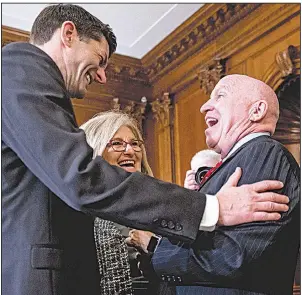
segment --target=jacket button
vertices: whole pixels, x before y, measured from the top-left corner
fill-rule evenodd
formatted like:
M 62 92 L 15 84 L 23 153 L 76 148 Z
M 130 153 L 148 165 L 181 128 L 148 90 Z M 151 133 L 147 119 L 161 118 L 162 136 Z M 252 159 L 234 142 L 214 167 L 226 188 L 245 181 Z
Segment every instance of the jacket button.
M 181 224 L 177 223 L 176 222 L 175 229 L 177 231 L 181 231 L 183 228 Z
M 165 281 L 165 276 L 163 275 L 161 275 L 161 280 L 164 281 Z
M 178 276 L 177 278 L 179 282 L 183 281 L 180 279 L 182 278 Z
M 160 222 L 158 218 L 154 219 L 152 222 L 153 224 L 157 224 L 157 226 Z
M 168 223 L 168 228 L 170 229 L 174 229 L 175 227 L 175 226 L 174 222 L 170 221 Z
M 161 226 L 164 228 L 166 228 L 168 224 L 166 220 L 163 219 L 161 222 Z

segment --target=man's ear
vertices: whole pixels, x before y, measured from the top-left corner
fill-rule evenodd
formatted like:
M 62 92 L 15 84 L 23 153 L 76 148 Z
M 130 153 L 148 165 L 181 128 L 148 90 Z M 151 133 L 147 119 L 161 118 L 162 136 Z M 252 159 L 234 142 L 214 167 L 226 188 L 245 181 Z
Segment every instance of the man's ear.
M 250 108 L 249 113 L 249 120 L 253 122 L 256 122 L 262 120 L 266 115 L 268 107 L 267 102 L 264 100 L 260 100 L 253 104 L 254 105 Z
M 61 29 L 61 40 L 64 45 L 68 47 L 72 47 L 71 46 L 76 37 L 78 36 L 77 31 L 75 25 L 72 21 L 66 21 L 62 24 Z

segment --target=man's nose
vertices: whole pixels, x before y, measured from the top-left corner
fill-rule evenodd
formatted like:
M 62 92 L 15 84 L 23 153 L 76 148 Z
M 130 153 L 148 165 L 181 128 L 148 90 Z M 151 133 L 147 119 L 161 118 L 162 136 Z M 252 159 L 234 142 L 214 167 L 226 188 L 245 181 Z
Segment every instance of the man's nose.
M 202 113 L 205 113 L 210 110 L 211 110 L 212 107 L 211 106 L 208 100 L 207 102 L 202 105 L 200 109 L 201 114 Z
M 96 82 L 100 83 L 101 84 L 105 84 L 107 80 L 106 78 L 105 69 L 100 67 L 99 68 L 97 72 L 97 74 L 95 78 Z

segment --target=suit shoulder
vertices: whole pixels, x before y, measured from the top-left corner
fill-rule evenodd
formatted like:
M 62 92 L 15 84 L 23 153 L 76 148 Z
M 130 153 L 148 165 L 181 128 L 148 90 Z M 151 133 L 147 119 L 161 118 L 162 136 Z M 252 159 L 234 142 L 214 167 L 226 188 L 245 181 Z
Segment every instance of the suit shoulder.
M 246 143 L 246 145 L 238 155 L 241 157 L 236 157 L 239 161 L 244 163 L 253 166 L 257 163 L 257 166 L 262 167 L 266 167 L 266 171 L 270 166 L 270 171 L 278 171 L 277 167 L 278 168 L 285 171 L 291 171 L 297 181 L 300 177 L 300 170 L 299 166 L 297 162 L 293 156 L 282 143 L 270 137 L 262 136 L 250 141 Z
M 256 138 L 249 141 L 242 146 L 243 147 L 243 151 L 246 152 L 249 150 L 257 151 L 262 153 L 265 152 L 276 153 L 280 154 L 279 153 L 287 155 L 291 157 L 291 155 L 284 145 L 272 138 L 267 136 L 261 136 Z
M 259 148 L 263 151 L 268 150 L 271 152 L 281 155 L 283 155 L 290 163 L 298 166 L 298 164 L 291 153 L 288 150 L 283 144 L 276 140 L 270 137 L 266 136 L 262 136 L 257 138 L 255 139 L 257 140 L 252 140 L 248 146 L 251 149 Z
M 28 51 L 34 51 L 38 48 L 37 47 L 27 42 L 12 42 L 8 44 L 4 46 L 3 46 L 2 50 L 2 54 L 9 54 L 13 52 L 22 50 L 23 54 L 24 53 Z
M 3 47 L 2 52 L 3 79 L 8 79 L 11 83 L 12 79 L 16 79 L 19 81 L 26 81 L 23 86 L 30 85 L 33 89 L 32 85 L 38 85 L 41 81 L 45 82 L 41 84 L 46 89 L 50 87 L 49 85 L 55 86 L 56 85 L 63 90 L 65 89 L 64 79 L 58 67 L 52 58 L 46 53 L 35 45 L 24 42 L 13 42 Z M 38 79 L 39 83 L 36 83 Z
M 269 136 L 259 136 L 247 142 L 247 145 L 250 146 L 264 145 L 271 146 L 275 146 L 281 148 L 284 146 L 278 141 Z

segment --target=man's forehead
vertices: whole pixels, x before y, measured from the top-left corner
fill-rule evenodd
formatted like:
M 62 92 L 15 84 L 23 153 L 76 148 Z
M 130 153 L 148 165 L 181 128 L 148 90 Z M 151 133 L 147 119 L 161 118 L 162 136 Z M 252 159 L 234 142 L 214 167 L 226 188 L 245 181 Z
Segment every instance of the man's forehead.
M 224 91 L 230 91 L 230 85 L 224 81 L 222 80 L 220 80 L 214 89 L 214 94 L 216 94 L 220 91 L 226 90 Z
M 230 91 L 239 90 L 242 83 L 244 83 L 244 79 L 239 75 L 230 75 L 232 76 L 227 76 L 221 79 L 216 86 L 218 88 L 216 89 Z
M 240 82 L 238 85 L 238 79 L 234 78 L 236 77 L 227 76 L 227 77 L 222 78 L 216 85 L 214 89 L 211 94 L 211 97 L 217 97 L 215 96 L 220 95 L 221 92 L 225 92 L 230 94 L 234 94 L 234 92 L 240 92 Z

